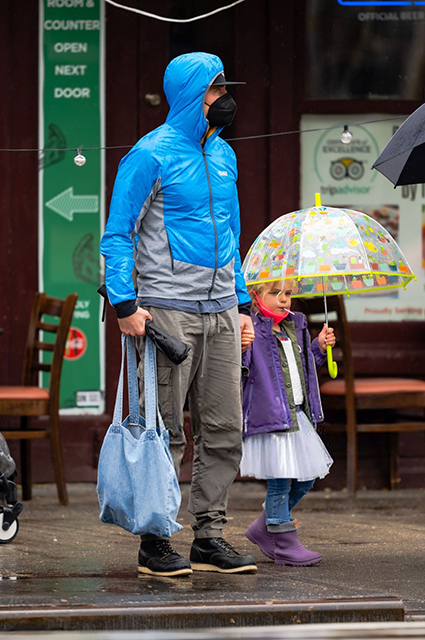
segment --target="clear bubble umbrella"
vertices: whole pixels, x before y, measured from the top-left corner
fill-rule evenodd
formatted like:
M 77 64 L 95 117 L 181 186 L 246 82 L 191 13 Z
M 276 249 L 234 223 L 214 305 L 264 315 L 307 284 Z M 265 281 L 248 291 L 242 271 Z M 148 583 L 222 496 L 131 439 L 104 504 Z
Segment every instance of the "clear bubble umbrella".
M 359 211 L 321 206 L 320 194 L 316 194 L 316 206 L 284 215 L 272 222 L 258 237 L 252 245 L 244 261 L 242 268 L 247 285 L 288 280 L 293 280 L 293 297 L 324 296 L 325 322 L 328 327 L 326 295 L 350 295 L 403 287 L 416 278 L 400 248 L 390 234 L 374 219 Z M 333 361 L 331 347 L 327 346 L 327 353 L 329 373 L 334 378 L 337 374 L 337 364 Z

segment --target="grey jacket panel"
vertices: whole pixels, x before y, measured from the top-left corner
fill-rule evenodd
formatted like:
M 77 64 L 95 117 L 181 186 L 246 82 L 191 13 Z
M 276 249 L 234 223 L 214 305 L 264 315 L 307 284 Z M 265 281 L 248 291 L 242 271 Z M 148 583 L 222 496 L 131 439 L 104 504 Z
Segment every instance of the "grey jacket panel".
M 160 178 L 156 182 L 141 210 L 132 235 L 134 239 L 138 238 L 135 262 L 137 274 L 138 297 L 156 296 L 162 298 L 169 298 L 185 300 L 203 300 L 226 297 L 235 293 L 234 258 L 226 265 L 217 270 L 214 286 L 209 297 L 214 274 L 214 269 L 175 260 L 173 258 L 164 221 L 164 215 L 163 211 L 164 201 Z
M 218 269 L 217 272 L 213 290 L 212 294 L 212 298 L 220 298 L 235 293 L 234 263 L 235 261 L 233 257 L 228 264 Z

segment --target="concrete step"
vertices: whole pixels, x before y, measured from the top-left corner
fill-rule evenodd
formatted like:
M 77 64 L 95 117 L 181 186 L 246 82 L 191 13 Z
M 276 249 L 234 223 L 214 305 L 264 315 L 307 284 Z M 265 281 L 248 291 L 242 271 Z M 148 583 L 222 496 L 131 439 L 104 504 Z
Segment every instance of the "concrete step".
M 324 623 L 381 622 L 400 622 L 404 620 L 405 613 L 402 601 L 396 598 L 346 598 L 310 601 L 233 602 L 221 603 L 164 604 L 153 606 L 67 607 L 28 607 L 0 608 L 0 630 L 5 632 L 40 631 L 149 630 L 168 629 L 166 630 L 259 626 Z

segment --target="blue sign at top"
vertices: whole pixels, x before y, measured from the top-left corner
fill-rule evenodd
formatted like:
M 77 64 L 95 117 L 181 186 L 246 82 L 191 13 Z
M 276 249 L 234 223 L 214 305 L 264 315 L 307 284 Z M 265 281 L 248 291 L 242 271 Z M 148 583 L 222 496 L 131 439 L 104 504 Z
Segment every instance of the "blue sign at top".
M 377 6 L 408 6 L 412 7 L 414 6 L 425 5 L 425 0 L 338 0 L 338 4 L 345 6 L 368 6 L 372 7 Z

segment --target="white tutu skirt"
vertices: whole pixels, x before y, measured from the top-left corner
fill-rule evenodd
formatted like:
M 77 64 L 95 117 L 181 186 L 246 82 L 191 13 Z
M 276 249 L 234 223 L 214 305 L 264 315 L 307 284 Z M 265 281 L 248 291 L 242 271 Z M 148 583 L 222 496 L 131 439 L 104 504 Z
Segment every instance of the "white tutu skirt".
M 333 461 L 324 444 L 307 417 L 303 411 L 298 410 L 297 415 L 300 431 L 288 432 L 268 433 L 245 437 L 243 444 L 243 452 L 240 469 L 241 476 L 254 477 L 258 479 L 277 478 L 288 478 L 306 481 L 324 477 L 328 474 Z

